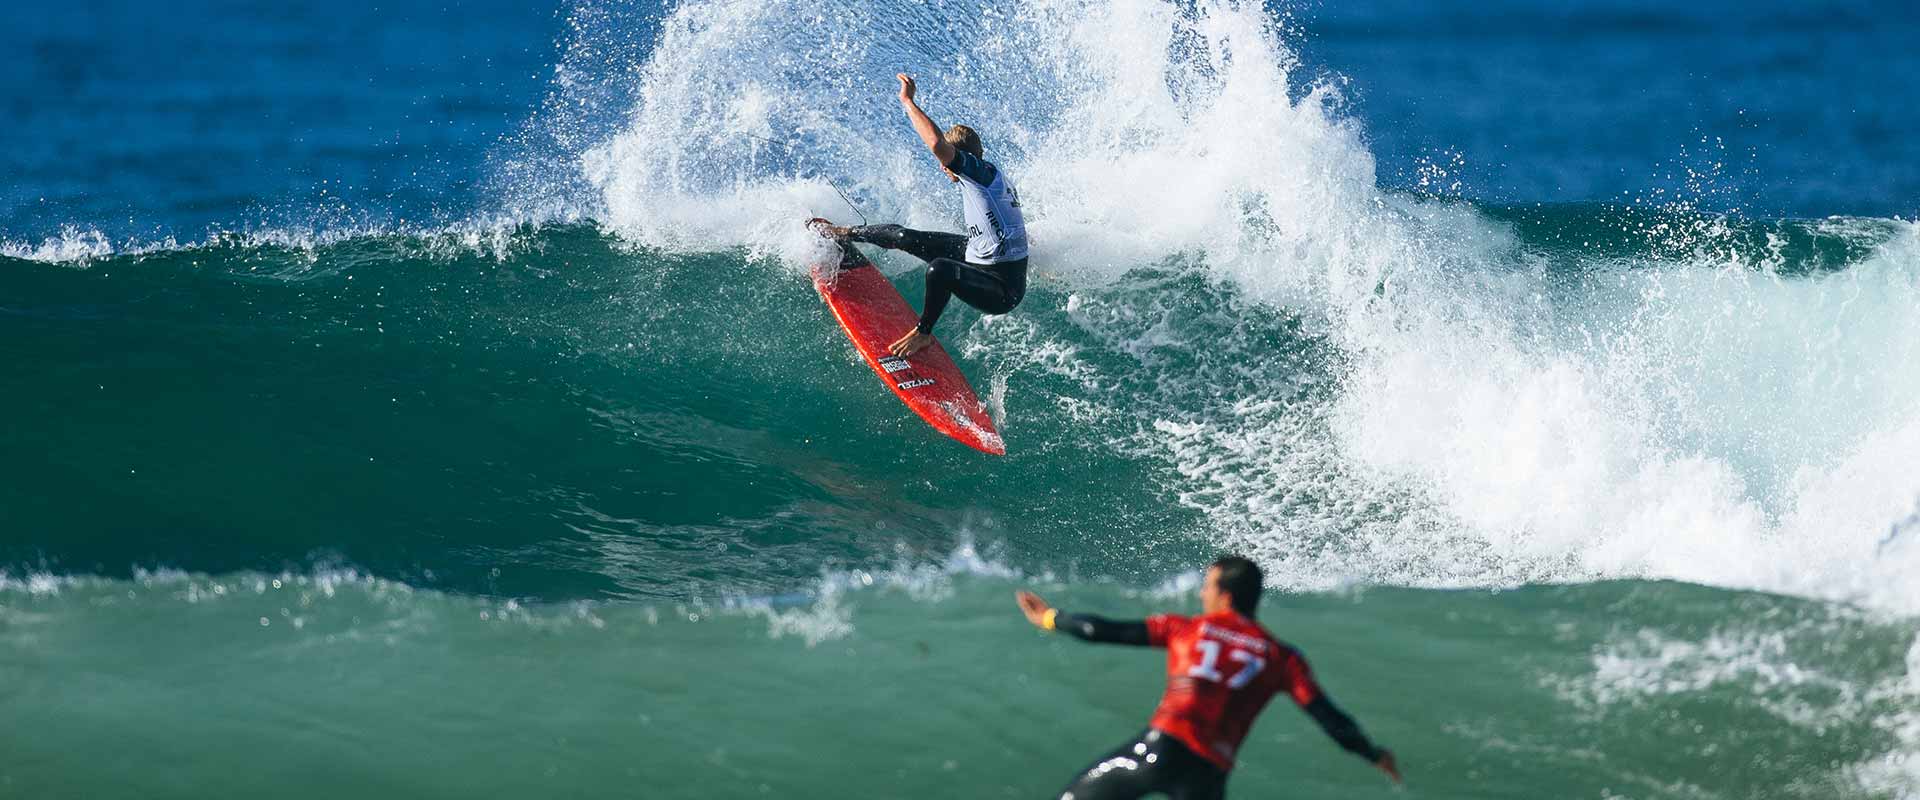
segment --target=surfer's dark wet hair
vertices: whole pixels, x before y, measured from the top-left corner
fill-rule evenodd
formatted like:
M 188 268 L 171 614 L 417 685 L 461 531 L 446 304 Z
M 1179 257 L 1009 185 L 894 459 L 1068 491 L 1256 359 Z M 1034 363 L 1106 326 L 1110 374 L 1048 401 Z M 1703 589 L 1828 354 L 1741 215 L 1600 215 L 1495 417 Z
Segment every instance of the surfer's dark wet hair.
M 968 126 L 956 124 L 946 131 L 943 138 L 956 149 L 969 154 L 977 158 L 983 158 L 983 147 L 978 133 Z
M 1219 571 L 1217 587 L 1229 595 L 1232 607 L 1244 616 L 1254 617 L 1263 589 L 1263 575 L 1257 564 L 1251 560 L 1237 555 L 1226 555 L 1215 560 L 1208 566 Z

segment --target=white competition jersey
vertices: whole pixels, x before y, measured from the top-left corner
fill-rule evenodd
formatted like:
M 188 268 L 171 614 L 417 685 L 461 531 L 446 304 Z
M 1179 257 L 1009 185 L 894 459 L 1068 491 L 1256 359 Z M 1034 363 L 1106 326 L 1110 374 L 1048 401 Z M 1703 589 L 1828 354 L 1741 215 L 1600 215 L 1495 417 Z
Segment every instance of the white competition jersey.
M 966 261 L 976 264 L 995 264 L 1025 259 L 1028 254 L 1028 241 L 1016 189 L 994 165 L 965 152 L 956 151 L 956 156 L 947 167 L 959 177 L 968 237 Z

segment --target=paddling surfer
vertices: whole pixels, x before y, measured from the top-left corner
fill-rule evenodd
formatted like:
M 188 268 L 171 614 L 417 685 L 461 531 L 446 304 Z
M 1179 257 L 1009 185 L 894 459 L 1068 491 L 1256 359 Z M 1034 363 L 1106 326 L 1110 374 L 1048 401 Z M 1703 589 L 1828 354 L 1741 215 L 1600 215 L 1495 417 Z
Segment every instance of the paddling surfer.
M 889 349 L 896 356 L 907 357 L 935 342 L 932 330 L 953 296 L 988 314 L 1007 314 L 1021 302 L 1026 288 L 1028 244 L 1020 204 L 1014 186 L 996 165 L 984 159 L 979 134 L 966 125 L 956 125 L 943 133 L 914 100 L 916 87 L 912 77 L 899 73 L 899 100 L 913 127 L 952 182 L 960 184 L 967 234 L 912 230 L 899 225 L 835 226 L 823 219 L 812 220 L 824 234 L 839 241 L 864 242 L 909 253 L 927 263 L 924 300 L 918 325 L 890 344 Z
M 1343 748 L 1366 759 L 1397 783 L 1401 780 L 1392 753 L 1371 743 L 1352 719 L 1334 705 L 1316 683 L 1301 653 L 1276 639 L 1254 620 L 1263 581 L 1258 565 L 1240 556 L 1225 556 L 1211 563 L 1201 589 L 1202 615 L 1189 617 L 1162 613 L 1137 622 L 1117 622 L 1086 614 L 1063 614 L 1029 591 L 1018 592 L 1017 601 L 1028 620 L 1042 629 L 1059 631 L 1087 641 L 1167 648 L 1168 684 L 1149 727 L 1136 738 L 1092 763 L 1061 795 L 1062 800 L 1113 800 L 1162 793 L 1175 800 L 1222 798 L 1237 750 L 1259 712 L 1276 693 L 1287 693 Z

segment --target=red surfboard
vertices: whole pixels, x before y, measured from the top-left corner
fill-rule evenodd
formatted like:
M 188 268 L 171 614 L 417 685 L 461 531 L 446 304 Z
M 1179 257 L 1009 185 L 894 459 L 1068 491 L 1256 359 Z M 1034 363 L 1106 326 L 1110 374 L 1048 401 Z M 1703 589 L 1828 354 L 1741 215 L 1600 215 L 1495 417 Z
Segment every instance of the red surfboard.
M 919 319 L 903 297 L 874 265 L 850 245 L 843 245 L 844 259 L 837 265 L 831 262 L 814 265 L 812 272 L 814 284 L 865 361 L 907 406 L 935 429 L 985 453 L 1004 456 L 1006 447 L 986 409 L 941 344 L 937 342 L 905 359 L 891 355 L 887 346 L 916 325 Z

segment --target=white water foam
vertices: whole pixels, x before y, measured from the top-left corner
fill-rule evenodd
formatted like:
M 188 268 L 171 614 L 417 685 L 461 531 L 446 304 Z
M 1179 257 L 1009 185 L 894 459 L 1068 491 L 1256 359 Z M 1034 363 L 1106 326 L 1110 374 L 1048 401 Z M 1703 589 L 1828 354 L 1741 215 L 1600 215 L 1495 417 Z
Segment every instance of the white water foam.
M 0 241 L 0 256 L 51 264 L 85 265 L 96 260 L 127 252 L 144 252 L 176 246 L 170 241 L 149 245 L 127 244 L 117 248 L 108 237 L 97 229 L 69 225 L 63 227 L 59 235 L 46 237 L 38 243 L 14 241 Z
M 1368 466 L 1427 485 L 1451 513 L 1503 553 L 1574 556 L 1575 576 L 1650 576 L 1784 591 L 1909 611 L 1920 609 L 1920 561 L 1879 544 L 1920 498 L 1920 330 L 1920 247 L 1911 226 L 1867 261 L 1837 274 L 1792 279 L 1737 263 L 1648 264 L 1598 277 L 1612 286 L 1557 309 L 1550 325 L 1502 334 L 1422 325 L 1420 336 L 1380 336 L 1372 358 L 1363 360 L 1336 413 L 1344 451 Z M 1467 296 L 1495 312 L 1499 303 Z
M 725 598 L 718 607 L 726 613 L 762 617 L 767 620 L 769 637 L 775 639 L 791 636 L 801 638 L 809 648 L 854 634 L 852 593 L 871 591 L 898 592 L 920 602 L 940 602 L 954 595 L 954 580 L 964 576 L 1016 580 L 1026 576 L 975 545 L 970 536 L 964 536 L 941 562 L 927 562 L 905 557 L 887 570 L 830 570 L 824 573 L 807 594 L 785 598 L 747 597 Z M 1050 580 L 1051 576 L 1040 575 L 1037 580 Z
M 1875 718 L 1875 725 L 1888 732 L 1900 743 L 1897 748 L 1879 757 L 1854 766 L 1852 770 L 1856 780 L 1867 789 L 1905 800 L 1920 798 L 1920 709 L 1920 677 L 1920 640 L 1916 640 L 1907 653 L 1905 679 L 1886 691 L 1902 702 L 1907 711 Z
M 443 260 L 472 255 L 503 261 L 539 246 L 538 224 L 508 216 L 479 216 L 465 221 L 439 227 L 413 226 L 331 226 L 287 227 L 209 231 L 203 239 L 184 241 L 171 236 L 148 240 L 132 238 L 116 242 L 95 228 L 72 225 L 63 226 L 60 234 L 37 242 L 0 240 L 0 257 L 85 268 L 107 259 L 220 249 L 278 251 L 308 266 L 316 262 L 325 248 L 371 242 L 391 249 L 399 256 Z M 310 277 L 309 273 L 294 269 L 281 277 Z
M 1601 717 L 1612 707 L 1638 707 L 1677 695 L 1713 695 L 1719 703 L 1757 709 L 1787 724 L 1822 737 L 1867 720 L 1897 743 L 1893 749 L 1853 764 L 1835 764 L 1842 768 L 1833 776 L 1882 797 L 1920 798 L 1920 706 L 1920 642 L 1913 643 L 1907 653 L 1905 674 L 1874 676 L 1850 671 L 1832 641 L 1850 637 L 1842 620 L 1852 614 L 1841 609 L 1839 618 L 1801 621 L 1780 627 L 1774 620 L 1732 621 L 1697 638 L 1647 629 L 1629 632 L 1594 647 L 1587 674 L 1545 676 L 1542 683 L 1573 707 L 1591 716 L 1586 725 L 1610 724 Z
M 1652 630 L 1641 630 L 1632 636 L 1596 649 L 1592 657 L 1592 673 L 1581 680 L 1554 685 L 1564 699 L 1576 707 L 1591 708 L 1616 704 L 1638 704 L 1665 695 L 1701 693 L 1719 687 L 1746 693 L 1754 705 L 1786 722 L 1817 731 L 1852 723 L 1863 710 L 1864 694 L 1849 679 L 1831 674 L 1818 663 L 1807 663 L 1793 655 L 1792 638 L 1805 632 L 1788 629 L 1746 630 L 1718 630 L 1698 641 L 1671 637 Z M 1818 695 L 1824 700 L 1820 707 L 1813 707 L 1801 695 Z

